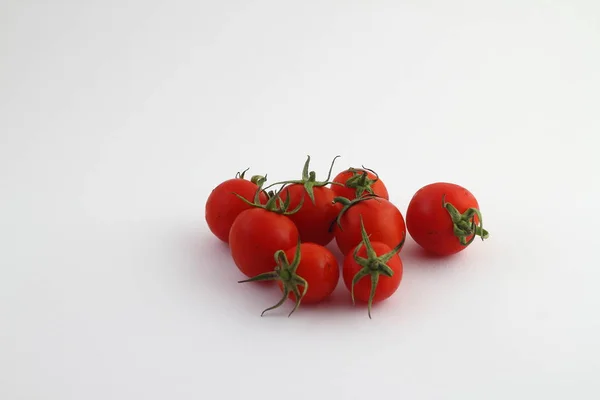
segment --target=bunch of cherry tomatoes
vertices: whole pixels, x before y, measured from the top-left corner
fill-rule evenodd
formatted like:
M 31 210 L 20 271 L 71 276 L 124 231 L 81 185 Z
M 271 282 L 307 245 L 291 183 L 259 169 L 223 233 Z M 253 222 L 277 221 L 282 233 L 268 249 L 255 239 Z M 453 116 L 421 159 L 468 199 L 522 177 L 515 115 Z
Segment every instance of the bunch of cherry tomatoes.
M 255 175 L 246 180 L 245 171 L 215 187 L 206 201 L 205 217 L 210 230 L 219 239 L 229 244 L 234 263 L 247 278 L 239 282 L 275 281 L 281 290 L 282 296 L 278 303 L 264 310 L 262 314 L 280 306 L 289 298 L 296 303 L 289 316 L 303 303 L 318 303 L 330 296 L 340 280 L 340 270 L 336 257 L 326 246 L 333 240 L 344 256 L 341 274 L 352 301 L 367 302 L 370 318 L 372 304 L 382 301 L 397 291 L 402 279 L 403 265 L 399 255 L 405 242 L 407 231 L 416 243 L 429 252 L 442 256 L 448 256 L 463 250 L 477 237 L 484 239 L 489 236 L 482 226 L 482 218 L 476 198 L 466 189 L 455 184 L 439 182 L 424 186 L 415 193 L 406 211 L 406 221 L 398 208 L 390 201 L 386 185 L 373 170 L 365 168 L 348 168 L 330 180 L 335 158 L 324 181 L 317 181 L 315 171 L 309 171 L 310 156 L 307 157 L 300 179 L 267 184 L 266 176 Z

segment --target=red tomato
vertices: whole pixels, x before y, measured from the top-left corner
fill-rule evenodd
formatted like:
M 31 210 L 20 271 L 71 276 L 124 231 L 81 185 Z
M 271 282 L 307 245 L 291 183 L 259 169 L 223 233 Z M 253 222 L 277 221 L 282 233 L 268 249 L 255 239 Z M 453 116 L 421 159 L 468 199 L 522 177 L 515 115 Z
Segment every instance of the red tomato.
M 287 216 L 261 208 L 252 208 L 241 213 L 234 222 L 230 230 L 229 239 L 230 250 L 235 263 L 242 273 L 250 277 L 273 270 L 275 263 L 274 256 L 275 252 L 281 249 L 288 249 L 296 245 L 299 239 L 298 230 L 294 224 Z
M 205 207 L 205 219 L 211 232 L 218 238 L 227 244 L 229 240 L 229 233 L 232 225 L 239 214 L 254 207 L 246 203 L 233 193 L 236 193 L 251 202 L 254 200 L 255 195 L 259 188 L 257 184 L 243 178 L 243 174 L 239 177 L 225 181 L 213 189 L 207 200 Z M 267 196 L 262 190 L 259 194 L 259 203 L 264 204 L 267 200 Z
M 282 291 L 282 297 L 278 303 L 264 310 L 261 315 L 268 311 L 280 307 L 288 297 L 296 303 L 289 316 L 299 307 L 301 302 L 310 303 L 318 303 L 331 295 L 338 283 L 340 274 L 336 258 L 326 247 L 312 243 L 302 243 L 298 242 L 296 246 L 285 251 L 279 249 L 274 255 L 276 265 L 273 271 L 262 273 L 240 282 L 267 281 L 275 280 Z
M 484 239 L 488 237 L 488 232 L 481 227 L 481 215 L 478 202 L 471 192 L 461 186 L 451 183 L 439 182 L 425 186 L 417 191 L 410 202 L 407 211 L 407 228 L 412 238 L 422 247 L 429 252 L 443 256 L 454 254 L 463 250 L 472 242 L 476 235 Z
M 300 277 L 304 279 L 308 284 L 308 288 L 306 294 L 302 297 L 301 301 L 306 304 L 318 303 L 330 296 L 338 284 L 340 274 L 337 260 L 330 250 L 320 245 L 313 243 L 302 243 L 300 247 L 300 261 L 296 273 Z M 294 256 L 297 249 L 297 245 L 293 248 L 288 249 L 285 253 L 288 260 L 294 260 Z M 289 298 L 295 302 L 296 296 L 293 292 L 289 292 Z M 283 290 L 283 285 L 282 281 L 278 281 L 279 288 Z
M 389 195 L 385 185 L 373 171 L 366 169 L 361 169 L 349 168 L 349 169 L 339 173 L 332 181 L 342 185 L 331 185 L 331 189 L 335 192 L 336 197 L 344 197 L 350 200 L 360 197 L 366 194 L 376 195 L 389 201 Z
M 364 222 L 361 218 L 361 236 L 362 240 L 352 253 L 346 255 L 343 266 L 343 279 L 346 286 L 351 292 L 353 303 L 356 299 L 368 303 L 368 314 L 371 318 L 371 305 L 388 298 L 397 290 L 401 282 L 403 273 L 403 264 L 398 254 L 404 243 L 404 238 L 393 248 L 382 242 L 371 242 L 365 228 Z
M 331 223 L 335 220 L 342 207 L 333 201 L 335 196 L 333 190 L 327 187 L 335 161 L 338 157 L 333 159 L 326 181 L 317 181 L 315 171 L 309 171 L 310 157 L 308 156 L 303 168 L 301 179 L 275 183 L 270 185 L 266 189 L 278 184 L 285 185 L 279 190 L 281 200 L 288 203 L 290 208 L 295 209 L 300 206 L 299 210 L 289 216 L 298 228 L 302 241 L 315 243 L 325 246 L 333 239 L 334 235 L 330 230 Z
M 389 201 L 382 198 L 374 197 L 365 197 L 355 200 L 341 211 L 339 218 L 334 228 L 335 237 L 337 245 L 341 252 L 345 255 L 359 244 L 362 240 L 361 233 L 361 215 L 364 222 L 364 226 L 372 241 L 385 243 L 392 248 L 398 244 L 405 237 L 406 231 L 405 221 L 401 213 L 396 206 Z
M 330 229 L 331 224 L 336 218 L 342 207 L 339 203 L 334 203 L 334 193 L 330 188 L 322 186 L 312 188 L 314 196 L 314 203 L 310 198 L 304 185 L 300 184 L 291 184 L 284 189 L 281 194 L 282 201 L 286 201 L 289 195 L 290 203 L 290 208 L 294 209 L 303 201 L 302 207 L 295 213 L 288 216 L 296 225 L 300 233 L 301 240 L 304 242 L 310 242 L 324 246 L 331 242 L 335 234 Z

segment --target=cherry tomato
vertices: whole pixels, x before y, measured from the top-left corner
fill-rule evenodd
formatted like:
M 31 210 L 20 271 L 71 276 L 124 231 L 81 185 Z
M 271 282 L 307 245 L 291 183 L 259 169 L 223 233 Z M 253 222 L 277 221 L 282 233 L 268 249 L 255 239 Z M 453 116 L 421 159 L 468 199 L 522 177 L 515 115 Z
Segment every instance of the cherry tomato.
M 371 305 L 386 299 L 396 292 L 401 282 L 403 273 L 403 264 L 398 254 L 403 246 L 405 240 L 404 238 L 393 248 L 383 242 L 371 242 L 365 228 L 365 225 L 361 219 L 361 236 L 362 240 L 352 253 L 346 255 L 343 266 L 343 279 L 346 286 L 351 293 L 353 302 L 359 300 L 368 304 L 368 314 L 371 318 Z
M 374 171 L 363 168 L 363 169 L 350 168 L 339 173 L 333 180 L 334 183 L 338 183 L 342 185 L 332 184 L 331 188 L 334 192 L 336 197 L 344 197 L 350 200 L 360 197 L 366 194 L 376 195 L 389 201 L 389 195 L 386 187 L 383 181 L 381 181 Z
M 297 269 L 296 274 L 308 282 L 308 288 L 306 294 L 301 298 L 302 303 L 309 304 L 317 303 L 322 301 L 331 295 L 338 283 L 340 275 L 339 266 L 337 260 L 331 251 L 325 247 L 314 243 L 301 243 L 300 248 L 301 258 Z M 288 249 L 285 253 L 288 260 L 294 260 L 294 256 L 298 246 Z M 293 291 L 289 293 L 289 298 L 295 302 L 296 296 Z M 279 288 L 283 290 L 283 285 L 282 281 L 278 281 Z
M 284 186 L 280 192 L 280 197 L 285 202 L 289 202 L 290 208 L 295 208 L 301 205 L 300 209 L 295 213 L 289 216 L 296 225 L 300 233 L 301 240 L 304 242 L 310 242 L 325 246 L 333 239 L 334 235 L 330 230 L 331 223 L 335 220 L 342 207 L 333 201 L 335 196 L 333 190 L 327 187 L 336 158 L 332 162 L 326 181 L 317 181 L 315 171 L 309 171 L 310 156 L 308 156 L 303 168 L 301 179 L 281 182 L 270 185 L 283 184 Z
M 295 223 L 300 233 L 300 236 L 303 242 L 310 242 L 324 246 L 331 242 L 335 234 L 329 229 L 342 207 L 339 203 L 334 203 L 334 193 L 330 188 L 322 186 L 312 188 L 314 199 L 313 203 L 303 184 L 293 184 L 286 187 L 282 192 L 281 196 L 284 201 L 289 197 L 290 201 L 290 207 L 295 208 L 303 201 L 302 207 L 295 213 L 288 217 Z
M 419 245 L 429 252 L 442 256 L 452 255 L 463 250 L 479 235 L 484 240 L 490 234 L 481 227 L 481 214 L 479 210 L 479 205 L 473 194 L 463 187 L 452 183 L 438 182 L 423 187 L 416 192 L 409 204 L 406 217 L 407 227 L 410 235 Z
M 288 249 L 296 245 L 299 238 L 299 233 L 294 223 L 285 215 L 262 208 L 252 208 L 241 213 L 235 220 L 231 228 L 229 236 L 229 244 L 232 257 L 236 265 L 243 274 L 250 277 L 273 270 L 275 263 L 274 256 L 275 252 L 281 249 Z
M 263 273 L 239 282 L 268 281 L 275 280 L 282 292 L 282 297 L 278 303 L 264 310 L 261 315 L 268 311 L 280 307 L 288 297 L 295 302 L 295 306 L 289 314 L 290 315 L 299 307 L 301 302 L 308 303 L 317 303 L 329 297 L 337 285 L 340 274 L 336 258 L 326 247 L 312 243 L 302 243 L 298 242 L 296 246 L 285 251 L 279 249 L 274 255 L 277 264 L 272 271 Z
M 218 238 L 227 244 L 229 240 L 229 234 L 231 227 L 238 215 L 244 211 L 253 207 L 245 202 L 236 195 L 237 194 L 249 201 L 252 202 L 259 188 L 257 183 L 244 179 L 243 173 L 234 178 L 223 182 L 213 189 L 206 202 L 205 209 L 205 219 L 211 232 Z M 261 191 L 258 199 L 263 205 L 267 200 L 267 195 Z
M 345 255 L 357 246 L 361 241 L 361 215 L 364 222 L 364 226 L 372 241 L 385 243 L 392 248 L 398 244 L 406 235 L 406 228 L 404 219 L 401 213 L 395 205 L 386 199 L 371 196 L 354 200 L 345 206 L 341 212 L 334 228 L 335 240 L 340 251 Z

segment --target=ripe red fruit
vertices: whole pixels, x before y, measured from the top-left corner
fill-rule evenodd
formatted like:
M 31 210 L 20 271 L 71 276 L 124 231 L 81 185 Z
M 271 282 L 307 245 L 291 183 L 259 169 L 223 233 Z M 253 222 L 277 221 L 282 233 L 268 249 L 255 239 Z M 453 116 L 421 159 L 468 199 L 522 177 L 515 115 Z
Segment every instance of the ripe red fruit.
M 233 260 L 242 273 L 250 277 L 272 270 L 274 265 L 273 256 L 277 250 L 292 248 L 299 241 L 299 231 L 289 216 L 298 210 L 301 205 L 292 211 L 288 211 L 290 203 L 282 203 L 276 194 L 264 204 L 247 202 L 252 208 L 241 213 L 234 222 L 231 228 L 229 238 L 230 249 Z
M 282 305 L 287 297 L 296 303 L 289 316 L 299 307 L 301 302 L 306 303 L 318 303 L 329 297 L 337 285 L 340 275 L 338 263 L 334 255 L 326 248 L 320 245 L 312 243 L 302 243 L 298 242 L 297 245 L 285 251 L 281 250 L 277 251 L 274 256 L 277 264 L 272 271 L 263 273 L 239 282 L 264 281 L 276 281 L 282 292 L 282 297 L 278 303 L 264 310 L 261 315 Z
M 334 162 L 337 157 L 333 160 L 326 180 L 321 182 L 316 180 L 316 173 L 309 170 L 310 156 L 308 156 L 303 168 L 302 177 L 300 180 L 293 180 L 276 183 L 268 187 L 278 184 L 288 185 L 281 192 L 281 198 L 284 202 L 289 201 L 290 207 L 295 208 L 302 202 L 303 204 L 296 213 L 288 216 L 296 225 L 299 231 L 302 242 L 310 242 L 325 246 L 333 239 L 334 235 L 330 228 L 331 224 L 336 218 L 342 207 L 341 205 L 334 202 L 335 195 L 333 190 L 326 186 L 330 183 L 329 181 Z
M 341 202 L 344 206 L 339 215 L 334 228 L 336 242 L 341 252 L 345 255 L 359 244 L 362 240 L 361 229 L 361 217 L 364 222 L 364 226 L 372 241 L 387 244 L 390 248 L 394 248 L 406 235 L 406 228 L 404 219 L 400 211 L 394 204 L 387 200 L 370 195 L 350 201 L 343 198 L 336 198 L 336 201 Z
M 378 196 L 389 201 L 389 195 L 386 187 L 384 183 L 374 171 L 363 167 L 362 169 L 350 168 L 339 173 L 332 181 L 339 184 L 332 184 L 331 188 L 335 193 L 336 197 L 343 197 L 352 200 L 369 194 Z
M 258 193 L 257 201 L 263 204 L 267 202 L 267 196 L 263 191 L 259 191 L 259 185 L 264 181 L 264 177 L 256 176 L 249 181 L 244 178 L 245 171 L 236 175 L 236 178 L 230 179 L 223 182 L 213 189 L 211 193 L 208 197 L 205 206 L 205 219 L 210 230 L 214 235 L 225 243 L 229 243 L 229 233 L 233 223 L 239 214 L 253 207 L 236 196 L 238 195 L 251 202 Z
M 423 187 L 416 192 L 409 204 L 407 211 L 407 227 L 410 235 L 419 245 L 429 252 L 441 256 L 445 256 L 457 253 L 463 250 L 472 243 L 476 236 L 480 236 L 482 240 L 488 238 L 489 234 L 482 226 L 482 216 L 479 210 L 479 205 L 473 194 L 466 189 L 453 183 L 437 182 Z
M 353 303 L 357 300 L 368 303 L 368 314 L 371 319 L 371 305 L 388 298 L 397 291 L 402 279 L 403 271 L 403 264 L 398 254 L 404 243 L 404 238 L 393 248 L 382 242 L 370 241 L 364 225 L 361 220 L 361 232 L 362 240 L 352 253 L 346 255 L 343 266 L 343 277 L 345 285 L 351 292 Z

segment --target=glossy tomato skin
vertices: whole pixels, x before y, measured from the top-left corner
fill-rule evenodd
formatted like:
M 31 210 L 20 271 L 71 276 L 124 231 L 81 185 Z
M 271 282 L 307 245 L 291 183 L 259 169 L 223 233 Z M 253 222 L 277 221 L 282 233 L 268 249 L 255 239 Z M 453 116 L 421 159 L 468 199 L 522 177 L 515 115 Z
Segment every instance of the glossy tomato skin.
M 234 178 L 223 182 L 213 189 L 207 200 L 205 207 L 205 219 L 211 231 L 214 235 L 225 243 L 229 243 L 229 233 L 232 225 L 239 214 L 254 207 L 247 204 L 233 193 L 236 193 L 253 203 L 255 194 L 258 189 L 258 185 L 248 180 L 241 178 Z M 265 193 L 261 191 L 259 198 L 261 204 L 267 203 L 267 197 Z
M 356 189 L 345 186 L 347 181 L 355 175 L 351 170 L 346 170 L 339 173 L 332 181 L 345 185 L 344 186 L 336 185 L 331 185 L 331 188 L 334 192 L 336 197 L 344 197 L 350 200 L 356 199 Z M 389 201 L 389 194 L 387 188 L 382 180 L 378 179 L 374 173 L 366 171 L 368 179 L 373 180 L 377 179 L 371 186 L 373 194 L 385 199 Z M 361 174 L 366 170 L 359 169 L 355 170 Z M 363 194 L 369 194 L 367 191 Z
M 234 222 L 231 228 L 229 238 L 229 244 L 232 257 L 236 265 L 242 273 L 249 277 L 255 276 L 262 273 L 273 271 L 276 264 L 274 257 L 276 251 L 293 247 L 297 244 L 299 236 L 298 230 L 292 221 L 286 216 L 260 208 L 252 208 L 241 213 Z
M 302 304 L 312 304 L 320 302 L 330 296 L 338 284 L 340 276 L 339 266 L 337 260 L 331 251 L 321 245 L 306 242 L 301 244 L 301 259 L 296 274 L 306 280 L 308 284 L 307 292 L 302 299 Z M 285 252 L 287 258 L 290 263 L 293 261 L 296 250 L 295 246 Z M 295 296 L 291 291 L 288 297 L 295 302 Z M 282 284 L 279 280 L 278 285 L 282 290 Z M 303 286 L 299 286 L 300 292 L 303 290 Z
M 466 248 L 454 234 L 452 220 L 448 212 L 443 206 L 443 198 L 445 194 L 445 201 L 454 205 L 461 214 L 469 208 L 479 208 L 479 204 L 473 194 L 463 187 L 452 183 L 438 182 L 423 187 L 417 191 L 411 200 L 407 210 L 406 219 L 408 231 L 414 241 L 427 251 L 436 255 L 443 256 L 451 255 L 460 252 Z
M 386 299 L 396 292 L 400 285 L 403 274 L 403 264 L 398 254 L 395 254 L 386 264 L 395 273 L 390 277 L 380 274 L 373 301 L 375 303 Z M 352 252 L 348 253 L 344 260 L 342 274 L 345 285 L 350 292 L 351 290 L 353 277 L 363 268 L 355 261 L 353 254 L 354 248 Z M 371 290 L 371 276 L 367 275 L 354 284 L 354 293 L 355 299 L 364 302 L 368 302 Z M 392 248 L 386 244 L 374 241 L 371 244 L 377 255 L 380 256 L 390 252 Z M 358 252 L 359 257 L 367 258 L 366 247 L 362 245 Z
M 327 187 L 314 187 L 313 190 L 315 202 L 312 202 L 304 186 L 300 184 L 292 184 L 282 191 L 281 197 L 284 202 L 287 198 L 289 192 L 290 202 L 289 210 L 294 210 L 304 198 L 302 206 L 299 211 L 288 216 L 298 228 L 302 242 L 310 242 L 324 246 L 331 242 L 334 236 L 333 232 L 330 232 L 330 226 L 337 216 L 342 207 L 339 203 L 333 202 L 335 196 L 333 191 Z
M 392 249 L 402 241 L 406 234 L 406 228 L 405 221 L 403 216 L 396 206 L 389 201 L 381 198 L 369 198 L 353 205 L 344 212 L 340 220 L 341 228 L 336 224 L 334 228 L 335 238 L 337 245 L 341 252 L 345 255 L 352 250 L 362 241 L 360 217 L 362 217 L 366 232 L 370 235 L 370 240 L 384 243 Z

